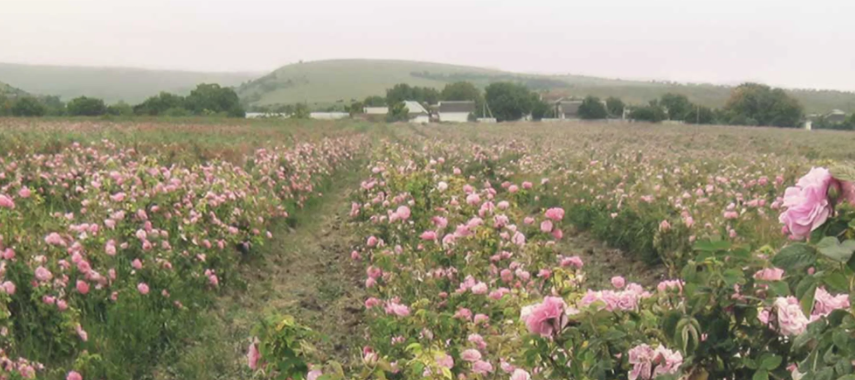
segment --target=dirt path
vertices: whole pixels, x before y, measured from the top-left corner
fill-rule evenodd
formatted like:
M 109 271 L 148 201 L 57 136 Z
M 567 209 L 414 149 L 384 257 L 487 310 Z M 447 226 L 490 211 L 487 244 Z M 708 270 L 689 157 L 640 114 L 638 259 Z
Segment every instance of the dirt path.
M 203 330 L 209 332 L 181 353 L 181 358 L 176 365 L 163 369 L 162 378 L 185 379 L 237 379 L 250 378 L 253 374 L 246 368 L 245 355 L 253 325 L 268 313 L 289 314 L 305 325 L 327 337 L 317 348 L 335 360 L 346 363 L 360 350 L 363 291 L 360 281 L 363 274 L 360 266 L 349 258 L 355 239 L 348 230 L 349 194 L 355 190 L 364 174 L 357 169 L 336 174 L 326 194 L 292 216 L 293 228 L 284 222 L 272 229 L 275 237 L 262 248 L 264 258 L 244 266 L 244 287 L 238 286 L 219 300 L 216 308 L 207 319 L 212 324 Z
M 595 239 L 585 232 L 579 232 L 570 230 L 558 246 L 562 253 L 566 255 L 578 255 L 583 261 L 587 280 L 586 284 L 591 288 L 596 289 L 611 288 L 610 281 L 611 277 L 618 275 L 624 276 L 628 282 L 636 282 L 646 287 L 655 286 L 660 281 L 665 279 L 666 269 L 661 266 L 652 267 L 635 259 L 621 250 L 610 247 L 606 244 Z

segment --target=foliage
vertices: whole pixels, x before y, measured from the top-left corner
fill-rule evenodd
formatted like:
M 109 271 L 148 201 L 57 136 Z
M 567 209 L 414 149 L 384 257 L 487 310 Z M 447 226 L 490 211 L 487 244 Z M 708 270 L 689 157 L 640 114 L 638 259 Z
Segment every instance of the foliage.
M 304 140 L 291 145 L 287 137 L 277 136 L 280 147 L 251 149 L 229 161 L 224 159 L 232 148 L 236 131 L 253 135 L 241 126 L 146 125 L 141 128 L 128 125 L 85 124 L 77 121 L 53 125 L 25 122 L 0 130 L 0 143 L 31 141 L 30 146 L 6 150 L 4 175 L 0 177 L 0 264 L 4 268 L 0 282 L 0 327 L 3 331 L 0 375 L 37 371 L 40 378 L 64 378 L 72 368 L 87 378 L 129 379 L 150 377 L 156 366 L 168 366 L 183 347 L 197 336 L 204 314 L 221 290 L 242 284 L 237 267 L 244 261 L 260 255 L 257 249 L 273 235 L 267 232 L 271 222 L 284 219 L 314 196 L 329 175 L 348 163 L 364 140 L 358 136 Z M 209 145 L 212 133 L 228 137 L 213 146 Z M 183 148 L 192 145 L 192 154 L 182 154 Z
M 122 101 L 120 101 L 107 107 L 106 112 L 108 115 L 119 116 L 131 116 L 134 114 L 133 107 Z
M 482 98 L 481 91 L 470 82 L 460 81 L 461 82 L 456 82 L 445 85 L 441 92 L 441 99 L 448 101 L 478 101 Z
M 752 83 L 745 83 L 734 89 L 724 108 L 730 119 L 728 123 L 738 125 L 751 125 L 766 126 L 789 127 L 793 128 L 798 127 L 803 117 L 803 109 L 799 101 L 789 95 L 781 89 L 773 89 L 769 86 Z
M 694 106 L 684 94 L 667 93 L 661 96 L 659 104 L 664 107 L 668 116 L 668 119 L 672 120 L 683 121 L 687 120 L 687 115 L 691 112 Z
M 693 105 L 689 112 L 685 116 L 685 122 L 692 124 L 714 124 L 717 122 L 716 115 L 715 111 L 707 107 L 698 105 Z
M 581 119 L 590 120 L 603 119 L 607 118 L 608 114 L 606 107 L 600 99 L 592 96 L 589 96 L 584 99 L 579 107 L 578 112 Z
M 310 119 L 310 110 L 307 104 L 303 103 L 298 103 L 293 106 L 293 111 L 291 114 L 291 118 L 296 119 Z
M 532 108 L 531 112 L 533 120 L 540 120 L 546 117 L 550 117 L 553 110 L 552 106 L 548 103 L 541 100 L 538 96 L 533 94 L 532 104 Z
M 534 98 L 528 88 L 522 85 L 509 82 L 494 82 L 485 88 L 485 100 L 488 106 L 498 121 L 512 121 L 521 119 L 532 111 Z
M 440 98 L 440 94 L 436 89 L 428 87 L 411 86 L 405 83 L 401 83 L 394 86 L 386 91 L 386 100 L 387 104 L 394 104 L 405 101 L 416 101 L 423 104 L 435 104 Z
M 384 97 L 380 96 L 369 96 L 365 98 L 363 102 L 366 107 L 383 107 L 387 105 L 386 99 Z
M 655 123 L 661 122 L 663 120 L 667 117 L 665 110 L 656 102 L 652 102 L 646 106 L 634 107 L 628 117 L 633 120 L 650 122 Z
M 347 112 L 349 112 L 351 116 L 362 114 L 364 110 L 364 106 L 362 102 L 357 101 L 353 102 L 352 102 L 350 106 L 346 107 Z
M 625 106 L 624 102 L 620 99 L 613 96 L 611 96 L 606 99 L 606 106 L 609 116 L 614 118 L 618 118 L 622 117 L 624 112 Z
M 193 113 L 198 115 L 223 113 L 230 117 L 245 117 L 245 112 L 241 105 L 237 95 L 233 89 L 215 84 L 203 84 L 198 85 L 184 100 L 183 106 Z
M 34 117 L 43 116 L 47 113 L 47 109 L 40 101 L 33 97 L 23 97 L 17 99 L 11 109 L 12 115 L 17 116 Z
M 390 122 L 394 122 L 405 121 L 409 120 L 409 111 L 404 102 L 397 102 L 390 107 L 386 117 L 386 121 Z
M 162 92 L 157 95 L 148 98 L 144 102 L 133 107 L 134 113 L 137 115 L 144 115 L 155 116 L 163 114 L 169 109 L 178 108 L 184 108 L 184 98 L 177 95 L 165 92 Z
M 70 100 L 67 106 L 67 111 L 70 116 L 99 116 L 105 114 L 107 111 L 107 106 L 105 105 L 103 100 L 95 98 L 90 98 L 83 96 Z

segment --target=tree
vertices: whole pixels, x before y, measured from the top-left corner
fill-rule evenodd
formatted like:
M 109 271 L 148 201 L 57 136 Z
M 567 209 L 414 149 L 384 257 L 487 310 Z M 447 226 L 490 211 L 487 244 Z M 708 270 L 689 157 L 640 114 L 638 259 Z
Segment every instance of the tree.
M 351 116 L 362 114 L 364 110 L 363 109 L 364 107 L 362 103 L 358 101 L 354 101 L 356 102 L 351 103 L 351 105 L 347 107 L 347 110 Z
M 685 95 L 672 93 L 665 93 L 661 98 L 660 105 L 664 107 L 667 111 L 668 117 L 671 120 L 677 120 L 681 121 L 686 120 L 688 114 L 694 106 Z
M 387 90 L 386 95 L 386 104 L 395 104 L 402 101 L 411 100 L 417 101 L 424 104 L 434 104 L 439 100 L 440 96 L 439 92 L 436 89 L 428 87 L 412 87 L 409 85 L 404 83 L 400 83 Z
M 550 104 L 543 101 L 536 95 L 532 94 L 533 97 L 532 102 L 532 107 L 531 114 L 533 120 L 540 120 L 547 116 L 552 110 Z
M 0 93 L 0 116 L 6 116 L 11 114 L 11 109 L 13 105 L 13 101 L 4 95 Z
M 11 113 L 15 116 L 32 117 L 37 117 L 44 116 L 47 110 L 45 106 L 35 98 L 31 97 L 24 97 L 17 99 L 11 109 Z
M 156 116 L 165 112 L 166 110 L 174 108 L 183 108 L 184 98 L 180 96 L 166 92 L 161 92 L 160 94 L 148 98 L 144 102 L 133 107 L 134 113 L 138 115 L 143 115 Z
M 525 86 L 509 82 L 496 82 L 487 86 L 485 90 L 485 100 L 494 115 L 498 121 L 509 121 L 518 120 L 530 113 L 533 107 L 533 100 L 532 93 Z
M 624 102 L 620 99 L 616 97 L 610 97 L 606 99 L 606 106 L 609 116 L 614 117 L 622 117 L 624 112 L 625 106 Z
M 781 89 L 773 89 L 769 86 L 753 83 L 746 83 L 734 88 L 724 108 L 731 124 L 788 127 L 798 127 L 803 117 L 803 109 L 800 103 Z
M 363 103 L 365 107 L 382 107 L 387 105 L 386 100 L 386 99 L 380 96 L 368 96 L 370 97 L 366 97 Z
M 482 98 L 481 91 L 469 82 L 462 81 L 445 85 L 441 93 L 441 99 L 447 101 L 477 101 Z
M 133 108 L 129 105 L 123 101 L 119 101 L 118 103 L 108 106 L 106 112 L 107 114 L 117 116 L 129 116 L 133 115 Z
M 645 121 L 655 123 L 661 122 L 667 116 L 663 107 L 659 105 L 658 101 L 655 100 L 650 102 L 648 106 L 637 107 L 632 110 L 629 115 L 630 119 L 640 121 Z
M 685 114 L 685 122 L 693 124 L 713 124 L 716 122 L 716 118 L 715 111 L 708 107 L 695 105 Z
M 409 110 L 403 102 L 398 102 L 391 106 L 387 114 L 386 119 L 388 122 L 407 121 L 409 118 Z
M 400 102 L 407 100 L 413 100 L 413 89 L 408 84 L 402 83 L 394 86 L 386 91 L 386 100 L 387 104 L 391 105 L 395 105 Z
M 596 97 L 592 96 L 588 96 L 583 100 L 578 109 L 578 114 L 581 119 L 591 120 L 600 119 L 605 119 L 607 116 L 607 110 L 605 105 L 603 105 L 600 99 Z
M 240 102 L 239 98 L 233 89 L 215 84 L 203 84 L 198 85 L 186 98 L 183 106 L 193 113 L 198 115 L 215 114 L 225 114 L 230 117 L 245 117 L 245 112 Z
M 423 104 L 432 105 L 430 104 L 435 104 L 439 101 L 440 97 L 440 93 L 436 89 L 428 87 L 413 87 L 413 99 Z
M 70 101 L 67 105 L 67 111 L 70 116 L 99 116 L 105 114 L 107 111 L 107 107 L 102 99 L 90 98 L 85 96 L 81 96 Z
M 65 104 L 61 100 L 60 96 L 45 96 L 38 99 L 40 103 L 44 106 L 46 110 L 45 114 L 51 116 L 61 116 L 65 114 L 66 110 Z
M 476 113 L 481 114 L 484 108 L 484 98 L 480 90 L 471 83 L 464 81 L 447 84 L 443 89 L 440 94 L 441 99 L 445 101 L 474 101 L 475 105 Z
M 311 115 L 308 105 L 304 103 L 297 103 L 294 107 L 291 114 L 291 118 L 300 119 L 309 119 Z

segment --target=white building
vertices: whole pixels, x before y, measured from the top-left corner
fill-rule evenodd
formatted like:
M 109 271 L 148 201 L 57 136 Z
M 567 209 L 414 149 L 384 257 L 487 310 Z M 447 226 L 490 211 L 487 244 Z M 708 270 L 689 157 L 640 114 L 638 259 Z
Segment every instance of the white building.
M 388 114 L 389 108 L 387 107 L 365 107 L 363 108 L 363 112 L 364 114 L 373 115 L 384 115 Z
M 287 118 L 291 116 L 288 114 L 282 113 L 260 112 L 247 112 L 245 115 L 246 118 Z
M 439 122 L 448 122 L 463 123 L 469 121 L 469 115 L 475 112 L 475 101 L 443 101 L 439 103 Z
M 410 122 L 414 123 L 425 124 L 429 123 L 430 119 L 430 114 L 422 105 L 415 101 L 404 101 L 404 105 L 408 110 L 408 117 Z
M 337 120 L 346 118 L 350 116 L 348 112 L 310 112 L 310 119 L 329 120 Z

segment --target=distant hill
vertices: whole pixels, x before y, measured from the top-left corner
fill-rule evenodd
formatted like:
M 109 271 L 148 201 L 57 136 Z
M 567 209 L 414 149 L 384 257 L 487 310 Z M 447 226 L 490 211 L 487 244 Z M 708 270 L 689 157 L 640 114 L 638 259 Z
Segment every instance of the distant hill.
M 56 66 L 0 63 L 0 81 L 38 95 L 59 95 L 65 102 L 80 95 L 101 98 L 110 104 L 122 100 L 131 104 L 141 102 L 146 98 L 162 91 L 184 94 L 189 93 L 198 83 L 216 83 L 226 86 L 235 86 L 258 77 L 258 73 L 215 73 L 180 71 L 137 69 L 132 68 Z
M 0 81 L 0 96 L 14 97 L 18 97 L 28 95 L 25 91 L 18 89 Z
M 705 84 L 686 84 L 610 79 L 573 75 L 539 75 L 515 73 L 483 68 L 412 61 L 348 59 L 306 62 L 286 65 L 262 77 L 238 87 L 238 92 L 244 102 L 253 105 L 288 104 L 306 102 L 313 107 L 323 107 L 339 104 L 345 105 L 372 95 L 385 95 L 385 90 L 398 83 L 432 87 L 441 89 L 445 84 L 461 80 L 469 81 L 481 87 L 497 81 L 514 81 L 523 83 L 534 90 L 556 96 L 581 97 L 592 95 L 602 97 L 617 96 L 632 104 L 645 103 L 668 92 L 680 93 L 689 97 L 693 102 L 712 107 L 724 106 L 732 88 L 728 86 Z M 835 108 L 855 113 L 855 93 L 835 91 L 789 90 L 791 94 L 800 100 L 808 113 L 826 113 Z

